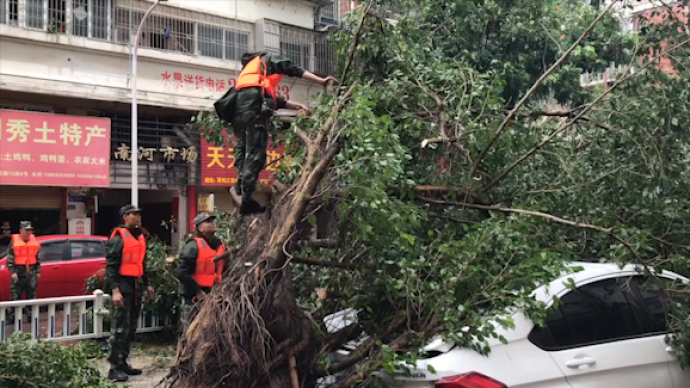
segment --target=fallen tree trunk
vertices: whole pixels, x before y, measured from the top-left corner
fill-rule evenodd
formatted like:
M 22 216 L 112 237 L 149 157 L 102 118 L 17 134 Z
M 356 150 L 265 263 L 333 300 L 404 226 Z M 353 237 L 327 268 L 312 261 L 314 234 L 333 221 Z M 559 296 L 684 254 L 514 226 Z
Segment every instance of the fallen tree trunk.
M 303 221 L 305 212 L 341 145 L 336 141 L 326 145 L 326 140 L 336 124 L 336 118 L 352 92 L 351 88 L 335 101 L 329 116 L 314 140 L 306 138 L 307 155 L 300 178 L 290 189 L 283 192 L 270 213 L 243 218 L 243 222 L 247 225 L 244 240 L 234 255 L 237 259 L 225 278 L 200 304 L 198 314 L 180 340 L 176 364 L 163 384 L 169 388 L 265 387 L 280 388 L 291 388 L 314 385 L 317 377 L 312 375 L 313 365 L 324 344 L 315 338 L 313 320 L 297 306 L 289 261 L 298 245 L 298 227 Z

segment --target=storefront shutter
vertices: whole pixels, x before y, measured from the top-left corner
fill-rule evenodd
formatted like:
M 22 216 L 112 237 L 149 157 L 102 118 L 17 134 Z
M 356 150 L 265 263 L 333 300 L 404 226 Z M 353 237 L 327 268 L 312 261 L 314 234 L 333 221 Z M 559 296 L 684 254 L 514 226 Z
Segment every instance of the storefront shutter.
M 199 190 L 198 195 L 205 195 L 214 194 L 214 200 L 217 213 L 226 212 L 232 211 L 235 207 L 234 201 L 227 188 L 223 187 L 216 187 L 212 188 L 206 188 Z
M 63 204 L 66 200 L 63 194 L 63 189 L 56 187 L 17 186 L 0 186 L 0 209 L 39 209 L 43 210 L 54 209 L 61 209 Z

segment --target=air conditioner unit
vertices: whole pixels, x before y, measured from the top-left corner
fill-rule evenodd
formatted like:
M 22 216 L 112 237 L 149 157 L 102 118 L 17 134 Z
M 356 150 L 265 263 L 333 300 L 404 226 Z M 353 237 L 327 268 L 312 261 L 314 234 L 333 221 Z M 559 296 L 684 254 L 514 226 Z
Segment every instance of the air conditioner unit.
M 316 24 L 318 24 L 326 26 L 336 26 L 336 27 L 340 25 L 340 23 L 338 19 L 326 17 L 321 15 L 320 14 L 317 18 Z

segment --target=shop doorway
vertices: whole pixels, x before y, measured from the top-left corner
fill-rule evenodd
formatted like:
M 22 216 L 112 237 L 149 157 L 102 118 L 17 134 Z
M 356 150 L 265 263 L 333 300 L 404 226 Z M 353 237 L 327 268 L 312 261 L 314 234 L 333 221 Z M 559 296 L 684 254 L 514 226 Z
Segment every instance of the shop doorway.
M 148 232 L 150 236 L 154 236 L 171 246 L 171 231 L 167 229 L 165 225 L 169 222 L 173 214 L 172 195 L 172 191 L 150 190 L 140 190 L 140 198 L 139 205 L 142 210 L 142 226 Z M 130 191 L 121 189 L 110 189 L 99 198 L 99 203 L 98 212 L 96 215 L 95 234 L 100 235 L 108 236 L 115 227 L 122 224 L 122 219 L 119 214 L 119 209 L 125 204 L 130 202 Z
M 60 234 L 60 229 L 61 211 L 58 209 L 0 209 L 0 225 L 7 221 L 10 225 L 10 229 L 12 233 L 19 233 L 19 223 L 22 221 L 30 221 L 34 229 L 34 233 L 36 236 Z M 10 241 L 9 239 L 0 239 L 0 253 L 5 252 L 6 248 Z

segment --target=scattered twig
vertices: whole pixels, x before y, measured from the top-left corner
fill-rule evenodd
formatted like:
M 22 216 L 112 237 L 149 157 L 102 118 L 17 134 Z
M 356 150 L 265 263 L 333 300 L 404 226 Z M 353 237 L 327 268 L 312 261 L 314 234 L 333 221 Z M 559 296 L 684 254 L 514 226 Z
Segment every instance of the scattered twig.
M 605 228 L 590 224 L 571 221 L 543 212 L 505 207 L 496 205 L 484 205 L 434 199 L 433 198 L 421 197 L 424 201 L 432 203 L 486 210 L 497 211 L 507 213 L 513 213 L 539 217 L 550 221 L 566 225 L 583 229 L 588 229 L 610 234 L 613 230 L 610 228 Z
M 513 119 L 519 110 L 536 91 L 545 79 L 555 71 L 585 39 L 594 28 L 613 7 L 618 1 L 611 1 L 607 8 L 602 12 L 595 19 L 585 30 L 580 36 L 558 60 L 551 65 L 534 83 L 517 104 L 511 110 L 497 129 L 493 137 L 481 152 L 477 159 L 473 164 L 469 176 L 472 177 L 484 158 L 487 154 L 495 142 L 502 134 Z
M 571 120 L 564 124 L 518 159 L 505 169 L 492 181 L 479 191 L 480 195 L 485 193 L 496 185 L 516 167 L 525 160 L 531 156 L 561 133 L 569 128 L 600 102 L 602 101 L 604 97 L 610 93 L 623 83 L 640 73 L 656 62 L 652 60 L 649 60 L 635 71 L 627 74 L 618 80 L 609 88 L 600 94 L 595 100 L 588 104 Z M 655 56 L 654 59 L 662 57 L 684 45 L 690 42 L 690 38 L 679 43 Z
M 317 266 L 338 268 L 351 269 L 355 269 L 356 265 L 349 263 L 331 261 L 312 259 L 298 256 L 294 256 L 290 259 L 293 261 L 308 265 L 312 265 Z
M 346 84 L 346 80 L 349 73 L 350 68 L 353 62 L 356 52 L 356 48 L 359 42 L 366 17 L 369 13 L 372 5 L 372 3 L 368 3 L 363 7 L 362 15 L 355 33 L 346 63 L 343 70 L 340 81 L 342 85 Z
M 591 224 L 572 221 L 561 218 L 550 214 L 537 211 L 505 207 L 494 205 L 482 205 L 450 201 L 438 200 L 430 198 L 422 198 L 426 202 L 471 208 L 496 211 L 507 213 L 521 214 L 531 216 L 539 217 L 549 221 L 577 228 L 597 231 L 608 235 L 615 240 L 621 243 L 635 258 L 637 262 L 643 265 L 647 265 L 631 244 L 624 239 L 613 232 L 613 228 L 606 228 Z
M 338 241 L 333 239 L 313 239 L 309 240 L 302 240 L 298 242 L 298 245 L 303 247 L 320 248 L 336 248 L 338 245 Z

